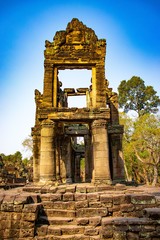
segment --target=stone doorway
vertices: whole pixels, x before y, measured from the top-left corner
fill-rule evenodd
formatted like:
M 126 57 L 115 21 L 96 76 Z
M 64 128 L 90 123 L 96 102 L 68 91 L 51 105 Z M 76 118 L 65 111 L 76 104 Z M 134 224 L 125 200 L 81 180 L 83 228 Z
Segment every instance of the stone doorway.
M 87 182 L 91 182 L 92 176 L 92 165 L 91 150 L 90 152 L 91 146 L 91 138 L 89 132 L 89 126 L 86 124 L 67 124 L 65 127 L 65 135 L 67 135 L 69 139 L 68 143 L 68 147 L 69 145 L 71 146 L 67 148 L 68 150 L 67 154 L 68 158 L 66 158 L 65 167 L 67 169 L 66 174 L 66 181 L 69 183 L 73 182 L 76 183 Z

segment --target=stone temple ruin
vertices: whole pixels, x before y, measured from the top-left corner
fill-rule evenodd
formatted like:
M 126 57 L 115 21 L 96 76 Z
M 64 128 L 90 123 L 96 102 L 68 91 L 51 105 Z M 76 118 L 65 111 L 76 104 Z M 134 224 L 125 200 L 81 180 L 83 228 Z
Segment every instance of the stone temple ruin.
M 160 240 L 160 194 L 159 187 L 133 186 L 127 186 L 127 184 L 108 184 L 125 180 L 121 150 L 121 139 L 124 128 L 118 124 L 118 107 L 117 94 L 113 93 L 111 88 L 108 88 L 108 82 L 105 78 L 105 56 L 106 44 L 105 40 L 98 40 L 93 30 L 87 27 L 77 19 L 73 19 L 68 25 L 66 31 L 57 32 L 52 43 L 46 41 L 45 59 L 44 88 L 43 95 L 37 90 L 35 91 L 36 109 L 36 120 L 32 133 L 34 145 L 34 183 L 18 188 L 0 191 L 0 240 L 78 240 Z M 89 69 L 92 73 L 90 86 L 76 89 L 72 88 L 62 88 L 58 73 L 62 69 Z M 85 108 L 70 108 L 68 104 L 68 98 L 85 95 L 87 104 Z M 81 177 L 82 168 L 80 161 L 85 158 L 85 175 Z M 84 138 L 84 145 L 78 144 L 77 137 Z
M 56 32 L 53 42 L 46 41 L 44 54 L 45 58 L 44 63 L 44 82 L 43 95 L 35 89 L 36 113 L 35 125 L 32 129 L 33 142 L 34 172 L 34 182 L 41 182 L 43 183 L 55 181 L 66 183 L 81 182 L 104 183 L 109 184 L 115 182 L 120 182 L 124 180 L 124 169 L 122 157 L 122 142 L 123 126 L 119 125 L 118 104 L 117 94 L 109 87 L 108 81 L 105 77 L 105 68 L 106 40 L 97 38 L 94 31 L 86 26 L 75 17 L 67 26 L 66 30 Z M 91 71 L 90 85 L 88 87 L 72 88 L 63 88 L 62 82 L 59 78 L 59 71 L 71 69 L 81 70 L 86 69 Z M 86 106 L 82 108 L 75 107 L 70 108 L 68 104 L 68 99 L 75 96 L 85 96 L 86 100 Z M 85 159 L 85 167 L 82 180 L 81 176 L 82 172 L 80 161 L 82 157 Z M 83 138 L 84 144 L 80 146 L 76 143 L 79 137 Z

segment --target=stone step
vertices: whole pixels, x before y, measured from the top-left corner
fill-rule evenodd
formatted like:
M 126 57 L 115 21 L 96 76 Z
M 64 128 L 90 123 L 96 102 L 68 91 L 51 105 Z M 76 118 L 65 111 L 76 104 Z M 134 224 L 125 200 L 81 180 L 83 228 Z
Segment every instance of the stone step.
M 47 235 L 52 236 L 56 236 L 71 235 L 80 234 L 84 234 L 85 230 L 85 227 L 84 226 L 70 225 L 39 225 L 38 227 L 37 225 L 36 232 L 37 236 L 45 236 Z
M 69 217 L 73 218 L 77 215 L 76 214 L 74 210 L 69 210 L 65 209 L 67 210 L 61 209 L 48 209 L 46 210 L 45 211 L 45 215 L 48 217 Z
M 33 239 L 38 240 L 93 240 L 91 239 L 96 240 L 100 240 L 100 238 L 95 238 L 91 236 L 90 238 L 90 236 L 86 236 L 82 234 L 76 234 L 72 235 L 68 235 L 54 236 L 53 237 L 49 235 L 43 236 L 37 236 Z
M 77 209 L 76 212 L 76 217 L 94 217 L 98 216 L 105 217 L 108 215 L 108 211 L 107 208 L 79 208 L 81 209 Z
M 43 204 L 43 208 L 44 210 L 49 209 L 62 209 L 67 210 L 65 209 L 70 210 L 74 210 L 75 208 L 75 201 L 67 201 L 69 202 L 57 201 L 54 202 L 50 201 L 43 201 L 42 204 Z
M 73 224 L 74 222 L 74 218 L 64 217 L 54 217 L 40 216 L 38 220 L 38 223 L 52 225 L 62 225 Z

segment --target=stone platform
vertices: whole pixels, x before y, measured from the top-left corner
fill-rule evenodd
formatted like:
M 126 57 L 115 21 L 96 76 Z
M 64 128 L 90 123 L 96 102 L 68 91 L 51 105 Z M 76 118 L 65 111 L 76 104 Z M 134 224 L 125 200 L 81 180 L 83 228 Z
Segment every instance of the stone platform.
M 151 187 L 141 186 L 135 187 L 118 184 L 113 186 L 103 185 L 95 186 L 91 184 L 85 184 L 81 184 L 59 185 L 60 186 L 46 185 L 27 185 L 22 188 L 18 188 L 5 191 L 6 190 L 0 190 L 0 203 L 1 207 L 0 216 L 0 239 L 17 240 L 31 239 L 42 240 L 56 240 L 60 239 L 77 240 L 96 240 L 100 239 L 115 240 L 160 240 L 160 189 L 157 187 Z

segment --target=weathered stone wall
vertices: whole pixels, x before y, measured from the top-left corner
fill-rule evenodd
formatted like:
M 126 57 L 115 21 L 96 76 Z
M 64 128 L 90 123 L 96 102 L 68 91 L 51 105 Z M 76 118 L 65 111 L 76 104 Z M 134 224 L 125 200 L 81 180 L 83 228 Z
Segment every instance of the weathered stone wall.
M 156 240 L 160 239 L 160 194 L 159 189 L 154 188 L 141 188 L 125 187 L 121 185 L 114 186 L 101 186 L 85 185 L 63 185 L 56 187 L 50 186 L 33 186 L 24 188 L 24 192 L 5 191 L 0 194 L 1 211 L 0 212 L 0 239 L 10 239 L 14 240 L 33 239 L 50 239 L 67 239 L 74 240 L 79 239 L 90 240 L 96 239 L 119 240 Z M 38 192 L 33 194 L 33 191 Z

